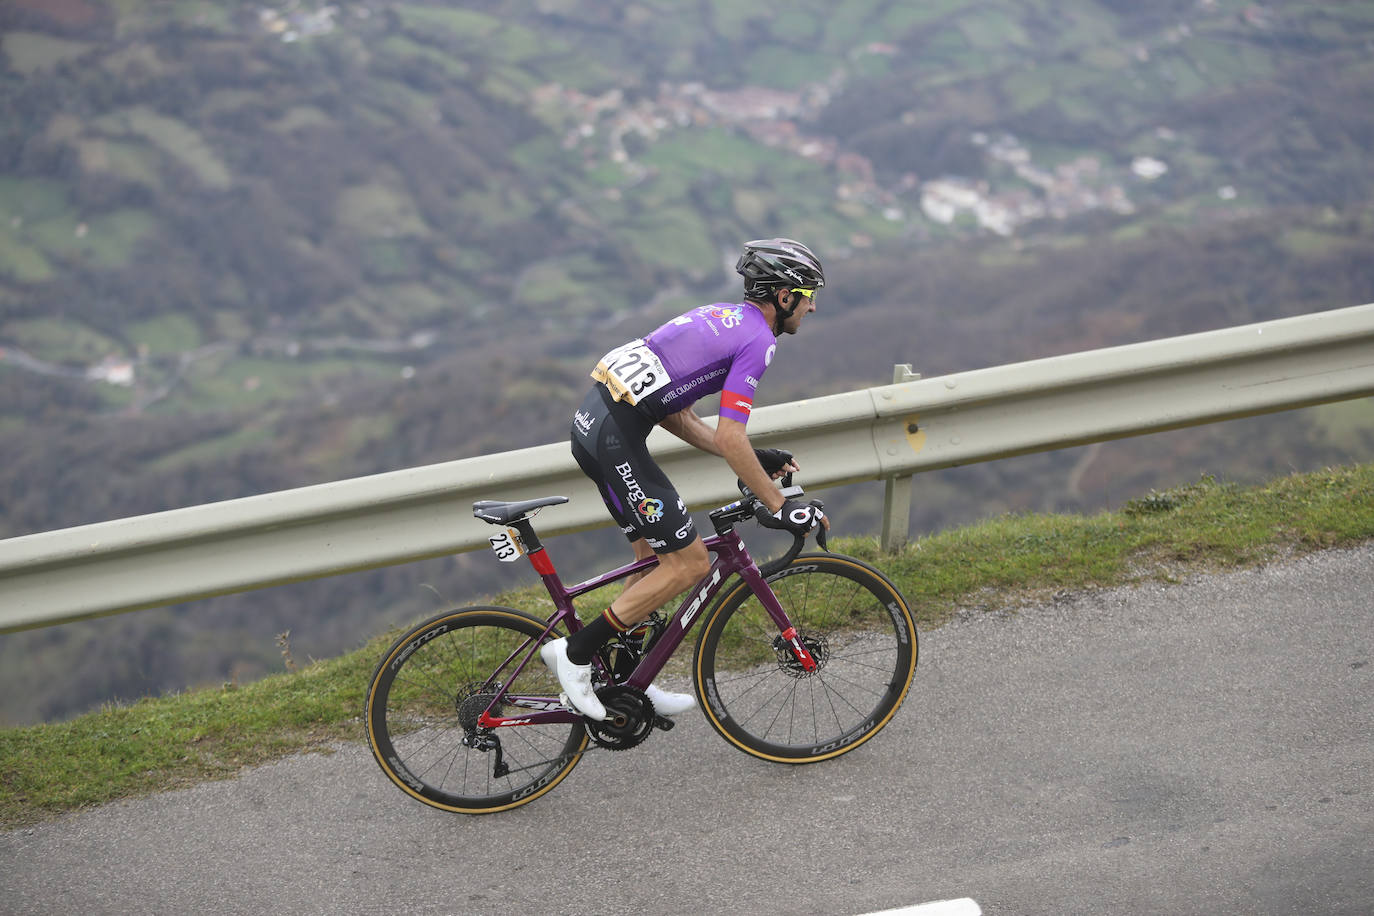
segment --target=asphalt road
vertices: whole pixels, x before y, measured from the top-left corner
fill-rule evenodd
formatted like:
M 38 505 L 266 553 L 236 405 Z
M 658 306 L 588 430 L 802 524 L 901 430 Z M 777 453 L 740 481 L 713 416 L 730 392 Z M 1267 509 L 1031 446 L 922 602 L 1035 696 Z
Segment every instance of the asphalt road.
M 49 824 L 0 834 L 0 911 L 19 914 L 352 913 L 862 913 L 937 900 L 973 897 L 987 914 L 1248 913 L 1369 914 L 1374 904 L 1374 545 L 1181 584 L 1092 593 L 1006 615 L 975 614 L 925 636 L 913 694 L 884 733 L 846 758 L 796 769 L 756 761 L 719 740 L 697 712 L 628 753 L 591 755 L 551 794 L 515 812 L 476 818 L 441 813 L 407 799 L 385 780 L 361 745 L 290 759 L 227 781 L 93 810 Z

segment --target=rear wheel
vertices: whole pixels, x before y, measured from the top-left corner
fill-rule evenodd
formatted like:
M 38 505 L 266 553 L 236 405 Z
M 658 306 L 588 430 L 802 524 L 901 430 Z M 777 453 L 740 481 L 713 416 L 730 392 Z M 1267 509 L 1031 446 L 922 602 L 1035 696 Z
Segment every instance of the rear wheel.
M 549 792 L 572 770 L 589 740 L 581 723 L 537 724 L 491 729 L 479 728 L 476 718 L 493 703 L 500 684 L 506 684 L 505 695 L 539 698 L 556 705 L 561 687 L 540 659 L 533 657 L 510 683 L 508 679 L 543 633 L 546 623 L 512 608 L 481 607 L 446 612 L 412 629 L 393 643 L 375 670 L 368 688 L 365 711 L 369 744 L 381 769 L 403 792 L 435 808 L 464 813 L 490 813 L 523 805 Z M 498 715 L 515 708 L 501 704 L 491 710 Z
M 747 584 L 741 581 L 714 607 L 698 641 L 695 662 L 697 694 L 708 721 L 729 743 L 754 756 L 779 762 L 811 763 L 841 755 L 866 742 L 890 720 L 908 692 L 918 660 L 917 631 L 907 605 L 895 586 L 876 570 L 861 561 L 839 555 L 803 555 L 767 580 L 806 648 L 818 663 L 814 671 L 803 670 L 774 622 Z

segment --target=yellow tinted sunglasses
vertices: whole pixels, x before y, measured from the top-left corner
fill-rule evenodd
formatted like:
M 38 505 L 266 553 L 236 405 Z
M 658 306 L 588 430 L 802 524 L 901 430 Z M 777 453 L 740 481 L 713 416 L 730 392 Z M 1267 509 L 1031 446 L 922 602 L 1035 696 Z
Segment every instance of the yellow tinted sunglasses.
M 800 294 L 806 298 L 814 301 L 814 297 L 817 291 L 816 289 L 793 288 L 791 292 Z

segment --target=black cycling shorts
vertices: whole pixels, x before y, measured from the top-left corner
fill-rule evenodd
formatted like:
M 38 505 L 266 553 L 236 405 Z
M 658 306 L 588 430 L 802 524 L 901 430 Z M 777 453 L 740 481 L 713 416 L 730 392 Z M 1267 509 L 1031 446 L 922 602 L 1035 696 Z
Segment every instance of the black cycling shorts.
M 655 424 L 632 406 L 614 401 L 604 384 L 598 383 L 592 387 L 574 417 L 571 430 L 572 452 L 580 467 L 596 485 L 608 510 L 632 543 L 643 537 L 655 552 L 667 553 L 687 547 L 696 537 L 693 522 L 676 490 L 649 453 L 645 441 Z

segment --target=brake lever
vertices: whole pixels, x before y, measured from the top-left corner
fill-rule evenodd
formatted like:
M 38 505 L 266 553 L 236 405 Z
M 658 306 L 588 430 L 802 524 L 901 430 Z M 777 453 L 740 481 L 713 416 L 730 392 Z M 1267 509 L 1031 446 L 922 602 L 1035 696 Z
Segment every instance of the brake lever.
M 827 539 L 827 529 L 823 523 L 819 523 L 816 528 L 816 538 L 817 544 L 822 551 L 828 552 Z M 823 512 L 823 502 L 818 499 L 813 499 L 810 504 Z

